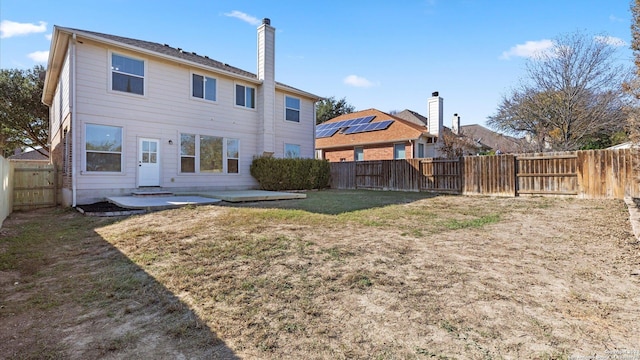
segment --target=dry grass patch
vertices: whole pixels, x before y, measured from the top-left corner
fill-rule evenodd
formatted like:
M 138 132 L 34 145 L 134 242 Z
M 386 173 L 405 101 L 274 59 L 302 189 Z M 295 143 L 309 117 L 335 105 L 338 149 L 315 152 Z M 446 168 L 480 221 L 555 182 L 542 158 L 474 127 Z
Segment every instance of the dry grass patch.
M 280 357 L 291 358 L 542 358 L 601 353 L 613 348 L 632 348 L 639 343 L 639 280 L 629 274 L 640 265 L 639 247 L 630 230 L 623 202 L 532 198 L 501 199 L 454 197 L 429 197 L 422 194 L 359 192 L 310 192 L 308 201 L 267 202 L 236 207 L 204 207 L 180 209 L 133 217 L 96 230 L 99 234 L 157 279 L 193 309 L 199 317 L 239 355 L 250 358 Z M 344 204 L 326 204 L 326 197 Z M 402 197 L 394 202 L 388 195 Z M 385 197 L 375 205 L 377 195 Z

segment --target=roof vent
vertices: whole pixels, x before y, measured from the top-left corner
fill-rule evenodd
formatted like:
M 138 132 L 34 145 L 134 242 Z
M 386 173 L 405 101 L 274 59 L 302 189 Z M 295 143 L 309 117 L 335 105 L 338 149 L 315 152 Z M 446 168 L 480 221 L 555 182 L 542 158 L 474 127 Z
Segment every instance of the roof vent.
M 439 92 L 435 91 L 437 92 L 433 92 L 432 95 L 434 97 L 435 97 L 439 96 Z
M 195 52 L 191 52 L 191 54 L 196 55 L 198 54 Z
M 208 59 L 210 58 L 206 55 L 205 54 L 204 58 Z
M 270 19 L 268 18 L 263 18 L 262 23 L 262 24 L 269 25 L 270 25 Z
M 170 45 L 169 45 L 165 43 L 166 44 L 162 44 L 166 47 L 170 47 Z

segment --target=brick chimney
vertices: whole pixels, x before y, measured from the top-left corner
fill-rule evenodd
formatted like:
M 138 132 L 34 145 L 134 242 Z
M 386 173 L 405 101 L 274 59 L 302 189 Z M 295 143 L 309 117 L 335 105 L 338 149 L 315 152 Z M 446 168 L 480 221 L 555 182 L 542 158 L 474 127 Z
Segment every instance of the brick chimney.
M 443 126 L 443 98 L 440 97 L 438 92 L 433 92 L 431 97 L 428 100 L 428 132 L 431 134 L 438 135 L 442 132 Z
M 257 97 L 257 109 L 259 116 L 259 126 L 258 151 L 262 151 L 263 155 L 270 155 L 274 153 L 275 149 L 275 47 L 275 28 L 270 25 L 270 19 L 264 18 L 261 25 L 257 28 L 257 75 L 259 80 L 262 80 L 262 84 L 258 86 Z
M 460 122 L 460 117 L 456 112 L 453 116 L 452 123 L 452 132 L 457 135 L 461 135 Z

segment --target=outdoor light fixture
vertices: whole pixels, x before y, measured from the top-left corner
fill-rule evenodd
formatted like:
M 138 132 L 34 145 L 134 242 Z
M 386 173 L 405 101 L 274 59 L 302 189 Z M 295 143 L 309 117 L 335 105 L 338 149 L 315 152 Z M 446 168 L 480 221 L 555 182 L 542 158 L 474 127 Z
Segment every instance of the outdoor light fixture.
M 173 145 L 173 140 L 169 139 L 171 140 L 168 140 L 169 145 Z

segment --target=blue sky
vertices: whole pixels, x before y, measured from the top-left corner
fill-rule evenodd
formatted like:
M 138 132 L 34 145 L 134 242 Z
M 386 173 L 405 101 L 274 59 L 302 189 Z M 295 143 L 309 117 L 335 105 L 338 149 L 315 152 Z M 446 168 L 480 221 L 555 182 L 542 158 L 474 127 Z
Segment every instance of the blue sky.
M 91 0 L 1 0 L 0 5 L 0 68 L 30 68 L 38 63 L 45 64 L 53 25 L 89 30 L 162 43 L 192 51 L 252 72 L 256 73 L 256 30 L 261 18 L 268 17 L 276 30 L 276 80 L 321 96 L 345 97 L 358 110 L 374 108 L 384 111 L 410 109 L 426 115 L 427 98 L 436 90 L 444 99 L 445 125 L 449 125 L 452 114 L 459 113 L 463 124 L 484 124 L 488 116 L 494 113 L 502 95 L 508 92 L 524 74 L 525 62 L 535 49 L 543 49 L 554 37 L 571 32 L 581 31 L 591 35 L 606 35 L 617 47 L 620 60 L 631 65 L 629 0 L 491 0 L 307 1 L 209 0 L 205 1 Z

